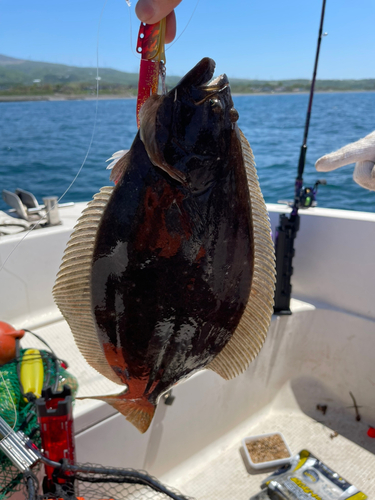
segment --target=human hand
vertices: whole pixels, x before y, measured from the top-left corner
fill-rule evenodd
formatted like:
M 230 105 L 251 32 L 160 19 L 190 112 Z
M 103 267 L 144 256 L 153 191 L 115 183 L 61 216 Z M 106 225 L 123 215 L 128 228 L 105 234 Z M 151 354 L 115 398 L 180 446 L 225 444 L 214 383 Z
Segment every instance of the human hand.
M 317 160 L 315 166 L 318 171 L 325 172 L 333 170 L 345 165 L 356 163 L 353 175 L 354 181 L 364 188 L 375 191 L 375 131 L 365 137 L 355 142 L 345 146 L 337 151 L 324 156 Z
M 169 43 L 172 42 L 176 34 L 176 19 L 174 9 L 182 0 L 139 0 L 136 5 L 135 10 L 136 14 L 141 21 L 148 24 L 153 24 L 158 22 L 166 16 L 166 24 L 165 43 Z

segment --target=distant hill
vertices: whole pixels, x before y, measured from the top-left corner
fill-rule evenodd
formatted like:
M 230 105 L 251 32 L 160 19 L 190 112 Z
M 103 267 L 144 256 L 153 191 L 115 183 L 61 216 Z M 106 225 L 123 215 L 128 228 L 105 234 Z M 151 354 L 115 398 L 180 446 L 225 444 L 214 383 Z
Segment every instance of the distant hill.
M 24 60 L 22 60 L 10 57 L 3 55 L 0 54 L 0 64 L 3 65 L 10 65 L 19 64 L 24 62 Z
M 96 90 L 96 68 L 87 68 L 42 62 L 23 60 L 0 54 L 0 95 L 4 96 L 81 95 L 94 95 Z M 296 92 L 307 91 L 311 83 L 308 79 L 275 81 L 236 79 L 230 79 L 233 93 L 253 93 L 257 92 L 274 93 Z M 136 96 L 138 82 L 138 74 L 125 72 L 107 68 L 100 68 L 100 93 L 107 95 L 121 95 Z M 375 91 L 375 79 L 368 79 L 364 80 L 317 80 L 316 90 L 327 91 Z M 173 86 L 179 81 L 179 77 L 167 77 L 167 83 L 169 87 Z
M 32 85 L 35 80 L 40 80 L 42 84 L 51 84 L 79 82 L 95 82 L 96 76 L 96 68 L 86 68 L 43 62 L 21 60 L 2 55 L 0 55 L 0 86 L 23 85 Z M 132 86 L 137 84 L 137 74 L 133 73 L 128 73 L 106 68 L 100 68 L 100 79 L 115 84 L 130 85 Z
M 0 95 L 15 94 L 26 92 L 35 95 L 45 92 L 50 93 L 87 93 L 96 89 L 96 78 L 97 72 L 96 67 L 80 67 L 42 62 L 22 60 L 0 55 Z M 138 74 L 125 72 L 107 68 L 100 68 L 99 74 L 101 90 L 108 94 L 125 93 L 135 95 L 138 83 Z M 180 78 L 171 76 L 167 81 L 169 85 L 174 85 Z

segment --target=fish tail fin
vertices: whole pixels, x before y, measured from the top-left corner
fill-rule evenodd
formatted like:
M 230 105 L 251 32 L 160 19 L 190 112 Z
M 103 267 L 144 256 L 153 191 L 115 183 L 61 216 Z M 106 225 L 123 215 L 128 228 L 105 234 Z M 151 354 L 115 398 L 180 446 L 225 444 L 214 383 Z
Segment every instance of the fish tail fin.
M 94 398 L 100 400 L 101 400 L 109 404 L 119 412 L 142 433 L 146 432 L 150 425 L 156 409 L 156 405 L 149 402 L 146 398 L 132 399 L 125 399 L 123 395 L 112 395 L 110 396 L 99 396 Z

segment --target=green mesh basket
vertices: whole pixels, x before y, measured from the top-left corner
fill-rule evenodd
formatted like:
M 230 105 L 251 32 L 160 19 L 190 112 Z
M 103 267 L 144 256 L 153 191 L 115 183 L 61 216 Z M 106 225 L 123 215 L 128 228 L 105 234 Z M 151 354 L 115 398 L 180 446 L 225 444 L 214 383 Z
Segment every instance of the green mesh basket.
M 21 349 L 19 358 L 8 363 L 0 367 L 0 414 L 5 421 L 16 431 L 21 430 L 32 439 L 35 444 L 39 447 L 41 442 L 34 401 L 27 401 L 22 393 L 18 374 L 22 359 L 26 349 Z M 71 387 L 73 399 L 79 387 L 75 378 L 55 362 L 56 359 L 54 355 L 44 350 L 40 350 L 40 354 L 42 358 L 44 371 L 44 377 L 43 388 L 55 385 L 58 378 L 58 384 L 57 389 L 60 390 L 65 383 Z M 13 465 L 6 455 L 0 449 L 0 500 L 2 500 L 22 487 L 23 475 Z

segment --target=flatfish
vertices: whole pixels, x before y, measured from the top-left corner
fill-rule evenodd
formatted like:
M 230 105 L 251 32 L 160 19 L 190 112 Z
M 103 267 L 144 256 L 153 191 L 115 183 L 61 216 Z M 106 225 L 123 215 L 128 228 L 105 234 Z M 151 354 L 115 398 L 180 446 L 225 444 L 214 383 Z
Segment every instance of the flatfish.
M 178 382 L 203 369 L 213 370 L 225 379 L 230 379 L 243 372 L 258 353 L 264 341 L 272 315 L 275 274 L 273 247 L 268 216 L 258 182 L 251 149 L 237 125 L 238 114 L 233 105 L 228 78 L 222 75 L 212 80 L 215 64 L 212 59 L 204 58 L 167 95 L 150 97 L 142 107 L 140 129 L 128 153 L 117 161 L 111 175 L 116 187 L 103 187 L 85 209 L 72 234 L 66 249 L 53 292 L 56 303 L 69 324 L 81 352 L 91 366 L 111 380 L 125 386 L 122 394 L 97 397 L 113 406 L 143 433 L 150 426 L 159 398 Z

